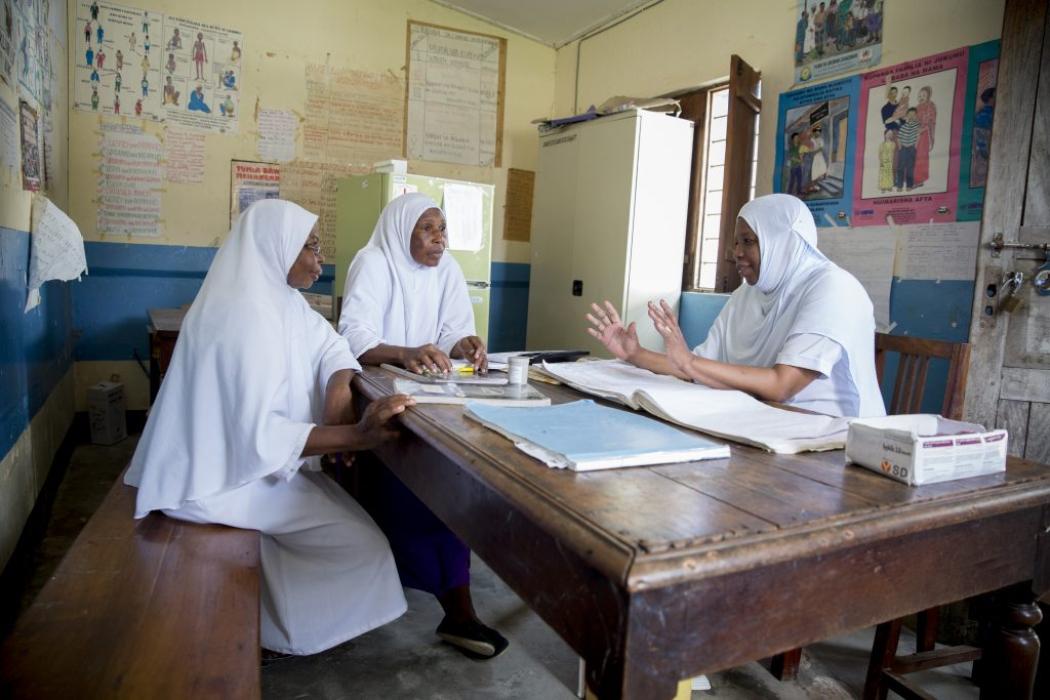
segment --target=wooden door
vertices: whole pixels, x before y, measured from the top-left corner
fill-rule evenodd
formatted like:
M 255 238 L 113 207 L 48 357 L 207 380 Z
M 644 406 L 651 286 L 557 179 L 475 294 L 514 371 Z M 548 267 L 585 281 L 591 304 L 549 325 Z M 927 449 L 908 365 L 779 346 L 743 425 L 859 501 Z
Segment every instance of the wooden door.
M 997 255 L 989 245 L 999 233 L 1007 243 L 1050 243 L 1050 13 L 1046 0 L 1007 0 L 1004 22 L 988 180 L 985 199 L 971 335 L 972 350 L 965 414 L 968 420 L 1009 429 L 1011 453 L 1050 464 L 1050 296 L 1038 296 L 1030 280 L 1047 258 L 1043 251 L 1006 248 Z M 1015 271 L 1023 273 L 1026 280 L 1020 292 L 1022 305 L 1010 313 L 1001 306 L 1003 274 Z

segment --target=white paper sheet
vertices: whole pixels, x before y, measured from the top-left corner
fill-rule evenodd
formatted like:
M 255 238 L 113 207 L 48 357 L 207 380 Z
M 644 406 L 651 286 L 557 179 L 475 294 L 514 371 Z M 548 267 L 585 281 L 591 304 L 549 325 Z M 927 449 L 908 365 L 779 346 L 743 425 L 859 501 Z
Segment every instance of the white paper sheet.
M 876 323 L 880 330 L 888 329 L 890 322 L 890 299 L 896 247 L 896 234 L 889 226 L 856 228 L 818 228 L 818 248 L 832 261 L 855 276 L 867 292 L 873 304 Z
M 25 309 L 26 313 L 40 303 L 39 289 L 45 281 L 79 279 L 87 270 L 83 238 L 76 224 L 55 205 L 42 195 L 35 195 L 33 201 L 31 226 L 32 230 L 28 288 L 29 293 Z
M 198 132 L 172 127 L 168 127 L 166 131 L 165 138 L 166 164 L 165 173 L 168 182 L 184 184 L 203 183 L 205 170 L 205 133 Z
M 4 101 L 0 99 L 0 169 L 6 170 L 5 177 L 12 177 L 19 163 L 19 126 L 16 112 Z
M 445 184 L 443 189 L 444 195 L 443 206 L 446 218 L 449 250 L 479 251 L 483 245 L 483 193 L 481 189 L 472 185 L 456 184 Z
M 971 280 L 975 279 L 980 221 L 930 224 L 918 224 L 899 227 L 900 252 L 894 274 L 904 279 L 949 280 Z
M 258 152 L 261 160 L 282 163 L 294 160 L 296 155 L 296 135 L 298 127 L 298 118 L 292 110 L 269 109 L 260 109 L 258 115 Z

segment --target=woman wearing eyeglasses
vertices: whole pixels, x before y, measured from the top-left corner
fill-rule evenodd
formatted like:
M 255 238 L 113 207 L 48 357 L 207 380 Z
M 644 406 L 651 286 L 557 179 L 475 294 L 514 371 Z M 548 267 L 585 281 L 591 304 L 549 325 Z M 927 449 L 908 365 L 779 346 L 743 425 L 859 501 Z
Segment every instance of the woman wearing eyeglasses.
M 318 218 L 297 205 L 279 200 L 260 200 L 241 214 L 217 255 L 185 319 L 169 368 L 124 481 L 138 488 L 135 517 L 140 518 L 155 510 L 189 522 L 214 523 L 260 531 L 262 574 L 261 645 L 279 654 L 311 654 L 330 648 L 398 617 L 407 609 L 390 549 L 381 531 L 357 503 L 319 469 L 319 455 L 369 449 L 395 436 L 396 416 L 413 403 L 407 396 L 393 396 L 372 403 L 356 423 L 352 419 L 350 384 L 352 373 L 360 368 L 343 339 L 310 307 L 297 289 L 309 288 L 320 276 L 322 259 L 313 229 Z

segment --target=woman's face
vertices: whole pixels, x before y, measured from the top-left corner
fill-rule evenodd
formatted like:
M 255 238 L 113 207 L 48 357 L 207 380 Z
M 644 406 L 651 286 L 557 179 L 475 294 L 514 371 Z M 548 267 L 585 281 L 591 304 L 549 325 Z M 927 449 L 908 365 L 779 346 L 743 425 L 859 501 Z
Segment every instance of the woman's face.
M 734 256 L 738 273 L 749 285 L 755 285 L 759 279 L 760 265 L 760 248 L 758 236 L 743 218 L 737 218 L 735 231 Z
M 320 251 L 319 238 L 316 233 L 316 223 L 298 256 L 288 272 L 287 277 L 287 283 L 292 287 L 298 289 L 308 289 L 318 280 L 322 273 L 322 266 L 324 258 Z
M 411 235 L 410 244 L 410 253 L 413 260 L 422 265 L 433 267 L 438 265 L 447 246 L 446 221 L 441 211 L 435 207 L 425 211 L 417 221 Z

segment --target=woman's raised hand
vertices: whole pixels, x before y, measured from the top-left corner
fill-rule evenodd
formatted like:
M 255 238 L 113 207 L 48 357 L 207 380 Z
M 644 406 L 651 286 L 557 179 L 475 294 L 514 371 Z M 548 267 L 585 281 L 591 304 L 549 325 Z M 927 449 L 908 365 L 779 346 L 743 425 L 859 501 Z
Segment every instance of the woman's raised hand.
M 686 372 L 694 356 L 688 347 L 673 310 L 665 300 L 661 299 L 659 304 L 651 301 L 648 304 L 648 314 L 656 329 L 664 340 L 666 353 L 671 361 L 679 370 Z
M 398 433 L 396 423 L 393 419 L 408 407 L 415 405 L 415 400 L 406 395 L 397 394 L 378 399 L 370 403 L 366 408 L 360 420 L 354 427 L 356 431 L 358 440 L 354 446 L 354 450 L 363 450 L 370 449 L 397 437 Z
M 639 351 L 641 347 L 637 336 L 636 325 L 633 321 L 625 328 L 616 310 L 607 299 L 604 303 L 604 308 L 595 303 L 590 304 L 593 312 L 585 315 L 591 326 L 587 328 L 587 332 L 601 342 L 606 349 L 618 359 L 627 361 Z
M 417 373 L 448 374 L 452 369 L 452 363 L 448 356 L 434 344 L 427 344 L 414 348 L 407 348 L 403 362 L 406 369 Z

